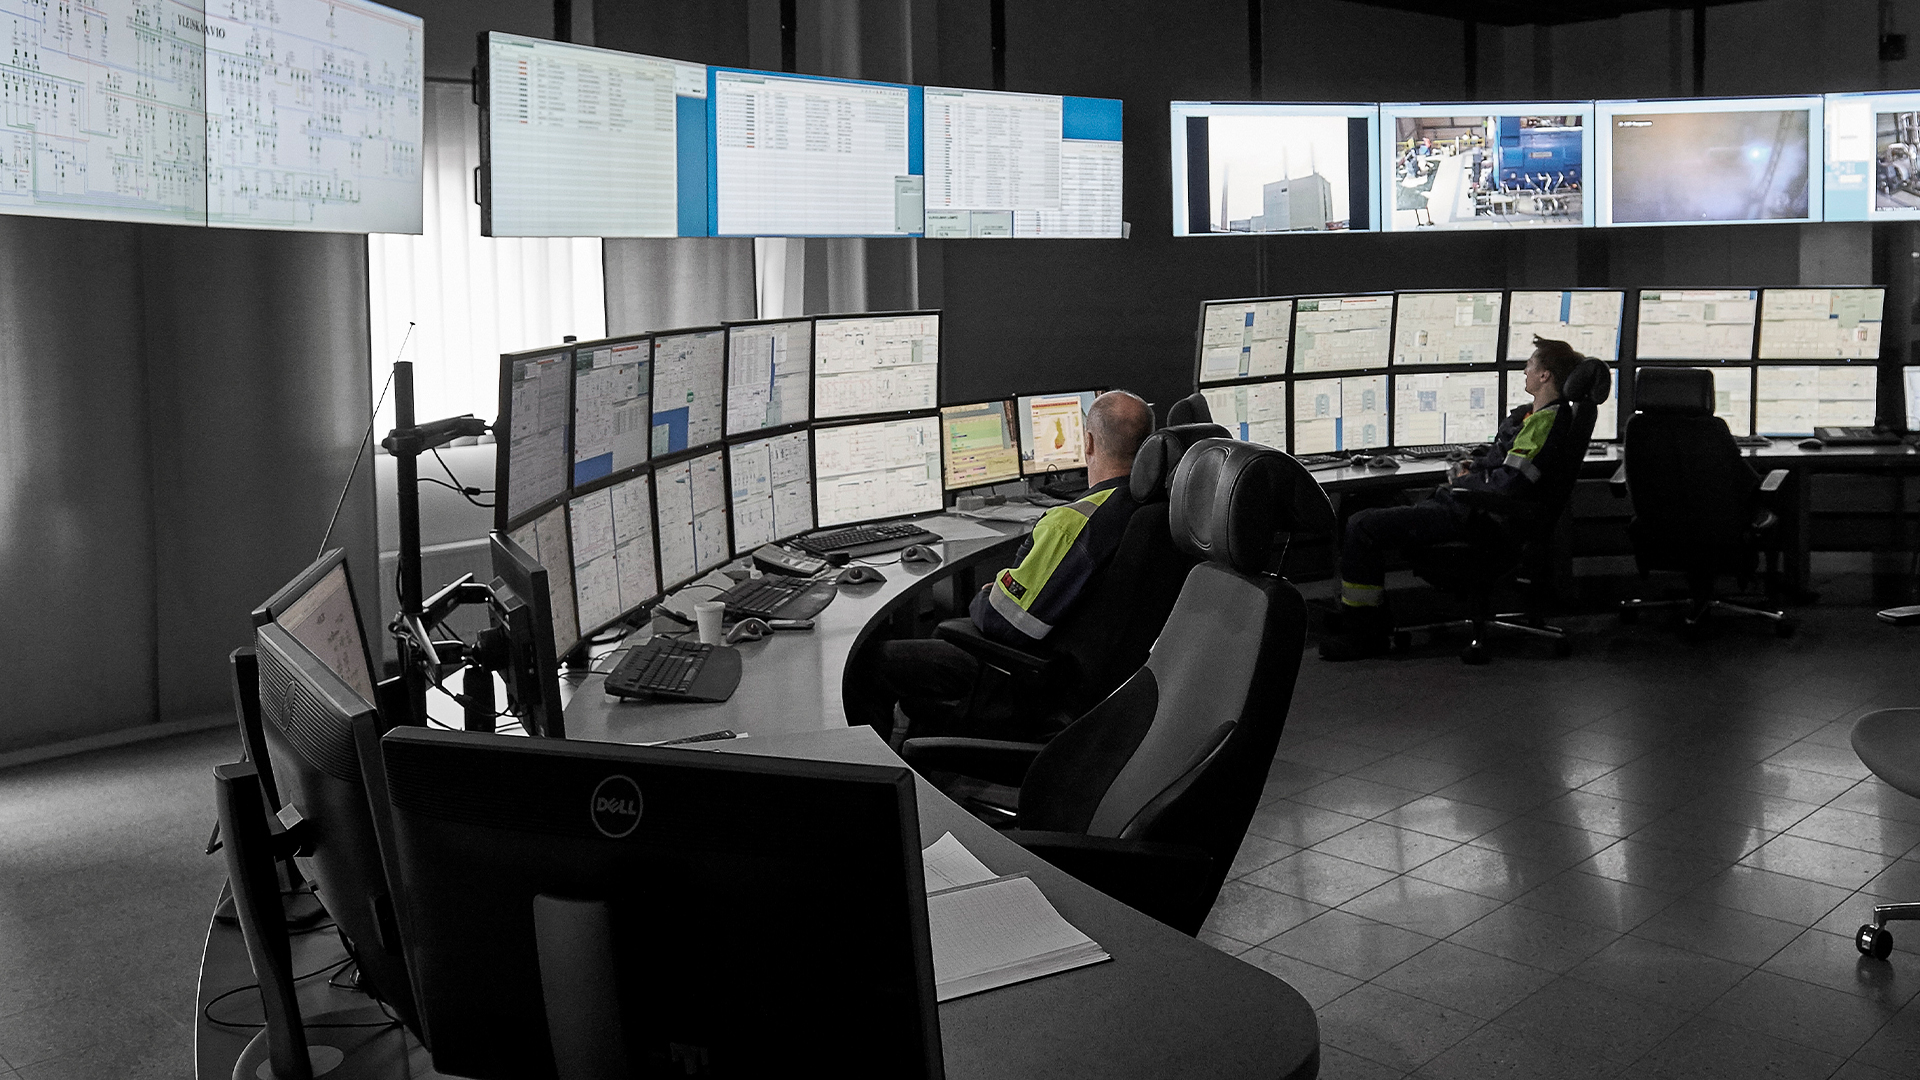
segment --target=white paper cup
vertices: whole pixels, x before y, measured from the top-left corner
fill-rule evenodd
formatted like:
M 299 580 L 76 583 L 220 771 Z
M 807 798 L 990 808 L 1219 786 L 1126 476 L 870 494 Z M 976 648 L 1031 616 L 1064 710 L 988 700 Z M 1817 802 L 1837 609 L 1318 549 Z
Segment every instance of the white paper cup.
M 694 604 L 694 610 L 700 641 L 705 644 L 718 645 L 723 643 L 723 619 L 726 605 L 721 601 L 699 601 Z

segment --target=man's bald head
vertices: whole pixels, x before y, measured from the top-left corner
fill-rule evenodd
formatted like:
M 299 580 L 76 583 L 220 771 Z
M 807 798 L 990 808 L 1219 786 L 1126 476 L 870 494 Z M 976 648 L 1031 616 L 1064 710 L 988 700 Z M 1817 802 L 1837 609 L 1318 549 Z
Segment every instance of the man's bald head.
M 1131 392 L 1117 390 L 1105 393 L 1096 398 L 1087 415 L 1086 426 L 1089 485 L 1096 485 L 1112 478 L 1130 474 L 1133 462 L 1141 444 L 1153 431 L 1152 411 L 1144 400 Z

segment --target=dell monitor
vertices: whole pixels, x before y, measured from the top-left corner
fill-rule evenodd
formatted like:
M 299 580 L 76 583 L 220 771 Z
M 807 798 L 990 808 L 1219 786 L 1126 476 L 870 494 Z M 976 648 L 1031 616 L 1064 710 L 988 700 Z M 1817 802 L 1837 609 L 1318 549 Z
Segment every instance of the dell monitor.
M 725 330 L 717 328 L 657 335 L 653 343 L 653 370 L 651 451 L 654 457 L 665 457 L 720 441 L 723 424 Z
M 1762 292 L 1757 356 L 1761 360 L 1878 360 L 1881 350 L 1881 336 L 1885 289 L 1881 287 L 1853 288 L 1769 288 Z
M 1397 295 L 1392 366 L 1491 364 L 1498 359 L 1497 346 L 1501 325 L 1502 291 L 1478 292 L 1404 292 Z
M 495 426 L 497 442 L 495 528 L 515 528 L 548 503 L 560 498 L 568 491 L 570 474 L 567 457 L 571 403 L 573 350 L 569 347 L 502 355 L 498 419 Z
M 826 528 L 938 512 L 943 508 L 942 463 L 938 416 L 923 416 L 821 427 L 814 430 L 814 478 L 817 527 Z
M 1236 438 L 1278 449 L 1285 449 L 1287 433 L 1287 384 L 1281 381 L 1216 386 L 1202 389 L 1214 423 L 1224 427 Z
M 779 542 L 812 530 L 813 526 L 812 436 L 809 430 L 799 430 L 730 445 L 727 452 L 734 556 L 745 555 L 766 544 Z
M 645 473 L 577 496 L 569 502 L 573 577 L 581 635 L 591 636 L 630 617 L 660 596 L 653 530 L 652 478 Z
M 1871 363 L 1848 365 L 1792 365 L 1759 363 L 1755 373 L 1754 404 L 1757 434 L 1765 436 L 1811 436 L 1824 427 L 1872 427 L 1876 418 L 1878 367 Z
M 463 731 L 396 730 L 381 746 L 389 776 L 403 901 L 413 918 L 413 955 L 436 1070 L 481 1080 L 555 1076 L 557 1055 L 608 1062 L 604 1075 L 778 1076 L 809 1062 L 851 1074 L 934 1080 L 942 1075 L 942 1055 L 913 774 L 907 768 L 672 748 L 497 738 Z
M 1452 444 L 1471 445 L 1490 441 L 1496 433 L 1502 416 L 1498 395 L 1499 373 L 1491 371 L 1408 374 L 1394 375 L 1392 414 L 1393 445 L 1401 447 Z
M 1387 368 L 1391 354 L 1391 332 L 1394 314 L 1394 298 L 1392 293 L 1301 298 L 1295 304 L 1295 326 L 1293 342 L 1293 372 L 1298 374 Z
M 555 655 L 564 659 L 579 643 L 580 635 L 572 573 L 570 534 L 564 505 L 557 505 L 505 533 L 511 540 L 547 570 L 551 609 L 551 630 Z
M 723 453 L 718 450 L 654 468 L 655 530 L 658 541 L 660 578 L 663 591 L 671 591 L 726 563 L 731 558 L 728 516 L 729 493 L 724 471 Z
M 1085 391 L 1018 397 L 1016 407 L 1022 473 L 1027 476 L 1041 476 L 1052 473 L 1086 468 L 1085 447 L 1085 420 L 1099 391 Z
M 726 331 L 726 410 L 725 434 L 730 437 L 807 422 L 811 417 L 813 324 L 809 319 L 730 324 Z
M 1294 409 L 1293 430 L 1294 454 L 1336 453 L 1388 447 L 1388 376 L 1380 374 L 1297 380 L 1293 386 Z
M 574 427 L 572 476 L 574 485 L 586 485 L 643 464 L 649 459 L 652 375 L 652 339 L 641 337 L 584 344 L 574 353 Z
M 1586 196 L 1587 165 L 1593 159 L 1593 103 L 1577 102 L 1383 104 L 1381 108 L 1381 220 L 1391 232 L 1561 228 L 1593 225 L 1592 203 Z
M 1612 364 L 1618 360 L 1625 292 L 1614 290 L 1575 290 L 1541 291 L 1514 290 L 1508 297 L 1506 360 L 1522 363 L 1532 355 L 1534 337 L 1567 342 L 1580 355 L 1597 358 Z
M 1639 295 L 1636 360 L 1749 360 L 1753 354 L 1759 292 L 1752 289 L 1702 289 L 1680 290 L 1644 290 Z
M 494 598 L 488 609 L 492 628 L 504 637 L 507 663 L 502 673 L 510 709 L 519 717 L 523 728 L 529 735 L 564 738 L 563 707 L 560 695 L 559 667 L 551 632 L 552 612 L 548 573 L 538 560 L 498 531 L 489 533 L 491 563 L 495 576 L 490 587 Z
M 1015 401 L 993 401 L 975 404 L 943 406 L 940 415 L 944 489 L 951 491 L 1018 480 L 1022 474 Z
M 814 323 L 814 418 L 826 419 L 934 409 L 938 402 L 941 315 L 937 312 L 899 313 L 816 319 Z
M 1171 103 L 1173 220 L 1174 236 L 1241 236 L 1262 234 L 1377 231 L 1379 172 L 1374 148 L 1378 141 L 1379 107 L 1375 104 L 1319 104 L 1175 101 Z
M 1292 299 L 1210 301 L 1202 303 L 1197 382 L 1203 386 L 1286 374 L 1293 310 Z

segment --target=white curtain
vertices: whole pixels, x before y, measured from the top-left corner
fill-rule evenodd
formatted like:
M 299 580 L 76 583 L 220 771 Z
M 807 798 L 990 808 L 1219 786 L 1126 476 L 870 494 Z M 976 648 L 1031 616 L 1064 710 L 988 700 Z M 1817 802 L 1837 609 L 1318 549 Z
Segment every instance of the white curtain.
M 474 172 L 479 163 L 478 112 L 468 84 L 433 82 L 426 89 L 423 235 L 374 234 L 368 237 L 369 297 L 374 395 L 378 399 L 396 358 L 414 362 L 417 418 L 425 421 L 468 412 L 492 422 L 498 409 L 498 358 L 502 353 L 559 343 L 566 334 L 583 340 L 606 336 L 606 317 L 601 240 L 597 238 L 488 239 L 480 235 L 480 209 L 474 200 Z M 392 428 L 392 398 L 389 392 L 375 427 L 380 434 Z M 416 324 L 407 340 L 409 320 Z

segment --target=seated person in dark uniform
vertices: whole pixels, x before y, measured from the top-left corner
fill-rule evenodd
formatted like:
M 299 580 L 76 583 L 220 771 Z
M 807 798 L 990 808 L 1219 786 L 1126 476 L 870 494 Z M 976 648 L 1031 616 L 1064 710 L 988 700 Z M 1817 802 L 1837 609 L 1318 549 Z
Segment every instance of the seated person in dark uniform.
M 1090 490 L 1077 501 L 1047 510 L 1018 549 L 1013 566 L 1000 570 L 970 603 L 971 619 L 985 636 L 1015 647 L 1040 651 L 1053 627 L 1076 605 L 1091 582 L 1110 561 L 1137 506 L 1128 487 L 1135 454 L 1154 426 L 1151 411 L 1140 397 L 1122 390 L 1099 395 L 1088 412 L 1084 438 Z M 916 735 L 961 733 L 947 730 L 965 709 L 980 671 L 980 663 L 957 645 L 937 639 L 886 640 L 861 652 L 847 682 L 846 710 L 851 723 L 867 723 L 886 737 L 893 729 L 896 702 L 915 720 Z M 1001 737 L 1044 734 L 1000 727 L 991 719 L 963 733 L 976 736 Z
M 1342 661 L 1381 655 L 1388 650 L 1392 625 L 1384 605 L 1385 550 L 1415 548 L 1464 539 L 1470 511 L 1452 497 L 1449 487 L 1474 487 L 1524 498 L 1541 475 L 1535 461 L 1561 411 L 1562 387 L 1582 357 L 1565 342 L 1534 337 L 1535 348 L 1525 366 L 1525 389 L 1533 400 L 1514 409 L 1501 425 L 1492 444 L 1458 465 L 1448 483 L 1415 505 L 1367 509 L 1356 512 L 1347 522 L 1341 556 L 1343 631 L 1319 644 L 1323 660 Z

